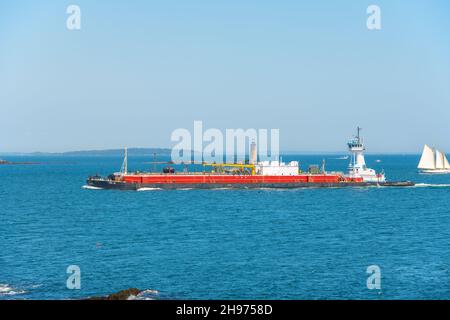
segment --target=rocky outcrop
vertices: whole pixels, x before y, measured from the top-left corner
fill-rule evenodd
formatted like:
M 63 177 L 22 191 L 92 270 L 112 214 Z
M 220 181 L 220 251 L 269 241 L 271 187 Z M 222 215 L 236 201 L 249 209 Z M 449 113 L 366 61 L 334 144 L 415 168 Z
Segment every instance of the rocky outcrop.
M 138 296 L 142 291 L 136 288 L 128 288 L 130 289 L 123 290 L 116 293 L 111 294 L 107 296 L 95 297 L 88 298 L 87 300 L 128 300 Z

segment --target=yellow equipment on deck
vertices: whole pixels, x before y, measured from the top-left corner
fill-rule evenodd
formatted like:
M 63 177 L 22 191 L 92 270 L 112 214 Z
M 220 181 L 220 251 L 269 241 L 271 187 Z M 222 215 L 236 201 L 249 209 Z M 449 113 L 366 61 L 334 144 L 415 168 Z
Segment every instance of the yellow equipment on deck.
M 232 163 L 234 164 L 228 163 L 203 163 L 204 166 L 221 167 L 219 168 L 228 167 L 234 167 L 243 169 L 247 168 L 251 169 L 251 174 L 254 175 L 255 175 L 255 168 L 254 164 L 242 164 Z

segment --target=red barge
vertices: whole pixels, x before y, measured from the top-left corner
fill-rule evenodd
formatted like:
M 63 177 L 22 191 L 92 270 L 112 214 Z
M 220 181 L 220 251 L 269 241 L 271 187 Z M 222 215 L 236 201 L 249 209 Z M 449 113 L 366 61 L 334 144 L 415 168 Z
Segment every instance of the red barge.
M 125 149 L 125 158 L 120 172 L 112 174 L 106 178 L 98 176 L 90 176 L 86 182 L 89 187 L 104 189 L 132 190 L 149 189 L 190 189 L 235 188 L 243 189 L 258 188 L 297 188 L 320 187 L 354 187 L 377 186 L 393 186 L 402 187 L 415 185 L 409 181 L 402 181 L 392 182 L 386 181 L 384 173 L 377 173 L 372 169 L 366 167 L 364 156 L 365 149 L 358 130 L 358 135 L 347 143 L 352 155 L 347 174 L 336 172 L 326 172 L 324 164 L 321 170 L 317 167 L 313 167 L 306 173 L 300 172 L 298 162 L 294 161 L 287 163 L 276 161 L 270 161 L 256 162 L 256 146 L 252 143 L 249 163 L 243 164 L 236 163 L 230 164 L 202 163 L 203 167 L 212 167 L 211 172 L 184 172 L 176 173 L 174 169 L 169 167 L 165 168 L 162 173 L 128 172 L 127 163 L 127 153 Z

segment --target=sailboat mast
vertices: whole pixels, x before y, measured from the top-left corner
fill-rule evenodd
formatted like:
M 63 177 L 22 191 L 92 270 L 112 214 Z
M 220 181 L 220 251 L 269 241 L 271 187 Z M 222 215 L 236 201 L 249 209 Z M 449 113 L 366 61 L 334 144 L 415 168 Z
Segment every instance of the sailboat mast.
M 435 168 L 438 169 L 443 169 L 445 168 L 444 159 L 444 155 L 440 150 L 436 149 L 435 150 Z

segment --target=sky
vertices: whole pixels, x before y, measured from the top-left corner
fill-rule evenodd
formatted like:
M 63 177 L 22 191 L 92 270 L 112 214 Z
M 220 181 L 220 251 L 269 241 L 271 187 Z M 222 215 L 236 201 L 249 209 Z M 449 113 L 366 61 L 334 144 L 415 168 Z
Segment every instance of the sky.
M 358 126 L 362 127 L 368 151 L 383 153 L 420 153 L 425 142 L 450 152 L 450 2 L 446 0 L 300 1 L 229 0 L 101 1 L 17 1 L 0 1 L 0 152 L 52 152 L 129 147 L 172 147 L 171 134 L 177 128 L 193 129 L 193 121 L 202 120 L 204 128 L 279 129 L 281 151 L 337 152 L 346 151 L 346 143 Z M 377 4 L 381 10 L 381 31 L 366 28 L 367 6 Z M 68 30 L 66 9 L 73 3 L 81 8 L 81 30 Z

